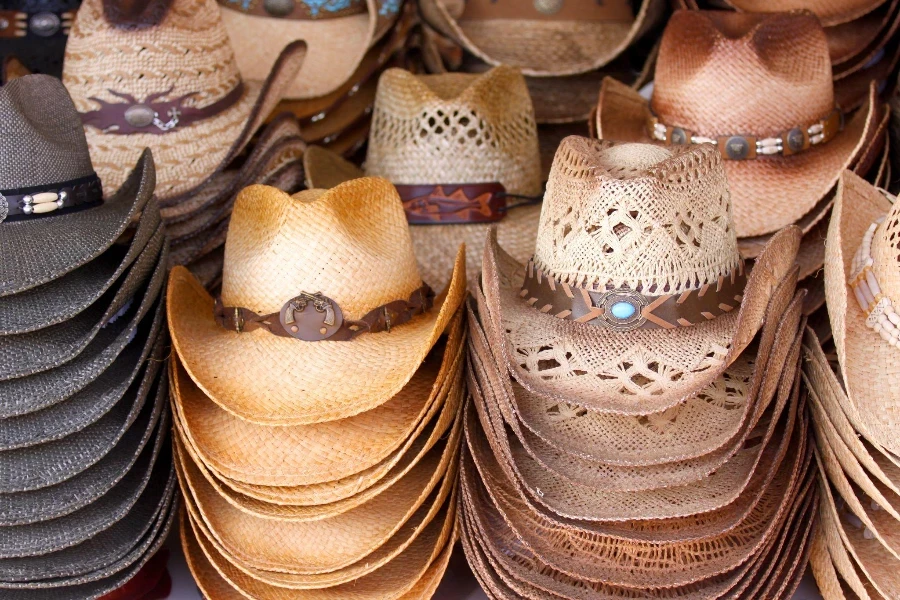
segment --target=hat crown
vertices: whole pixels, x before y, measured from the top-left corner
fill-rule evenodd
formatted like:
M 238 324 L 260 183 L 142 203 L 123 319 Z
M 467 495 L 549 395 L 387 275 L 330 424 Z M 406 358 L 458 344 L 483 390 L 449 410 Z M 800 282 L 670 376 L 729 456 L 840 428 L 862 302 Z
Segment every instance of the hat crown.
M 11 81 L 0 89 L 0 156 L 4 157 L 0 173 L 0 190 L 12 190 L 59 183 L 92 175 L 94 171 L 80 118 L 66 89 L 58 79 L 44 75 L 29 75 Z
M 534 262 L 546 273 L 569 284 L 604 289 L 627 288 L 655 294 L 675 293 L 699 288 L 734 270 L 740 261 L 729 196 L 721 156 L 712 145 L 670 149 L 644 144 L 624 144 L 572 136 L 563 140 L 554 159 L 542 208 Z
M 878 226 L 872 239 L 871 254 L 873 261 L 872 268 L 882 292 L 891 299 L 896 307 L 900 301 L 900 203 L 895 201 L 890 211 L 882 224 Z
M 834 107 L 834 94 L 830 58 L 825 33 L 814 14 L 807 11 L 772 14 L 733 13 L 714 11 L 678 11 L 673 15 L 662 37 L 651 104 L 653 111 L 667 125 L 678 126 L 706 136 L 737 134 L 770 136 L 798 126 L 810 125 L 828 115 Z
M 79 111 L 85 112 L 102 107 L 95 99 L 115 104 L 124 102 L 121 95 L 128 95 L 140 104 L 151 97 L 170 100 L 185 96 L 182 106 L 202 108 L 224 98 L 242 81 L 218 6 L 214 0 L 137 0 L 110 10 L 104 0 L 85 0 L 77 15 L 67 44 L 63 77 Z
M 540 157 L 534 109 L 523 75 L 511 67 L 497 67 L 481 75 L 453 74 L 417 76 L 401 69 L 389 69 L 379 78 L 366 163 L 366 174 L 384 177 L 396 184 L 459 184 L 498 181 L 511 193 L 535 195 L 541 188 Z
M 236 202 L 225 246 L 222 298 L 225 305 L 245 307 L 262 314 L 280 311 L 285 303 L 302 293 L 320 293 L 338 303 L 346 318 L 357 319 L 374 309 L 393 301 L 406 299 L 422 285 L 402 204 L 396 190 L 388 181 L 378 178 L 361 178 L 341 184 L 330 190 L 307 190 L 291 196 L 275 188 L 259 185 L 248 187 L 241 192 Z

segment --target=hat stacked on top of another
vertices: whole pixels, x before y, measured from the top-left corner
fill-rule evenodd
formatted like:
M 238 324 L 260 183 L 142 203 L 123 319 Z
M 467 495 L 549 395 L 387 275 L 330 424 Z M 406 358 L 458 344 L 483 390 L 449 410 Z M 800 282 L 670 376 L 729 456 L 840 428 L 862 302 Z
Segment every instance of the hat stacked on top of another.
M 834 95 L 827 45 L 821 25 L 812 13 L 746 14 L 717 11 L 677 11 L 668 24 L 661 41 L 652 96 L 649 102 L 621 83 L 607 78 L 601 91 L 596 116 L 596 133 L 602 139 L 654 143 L 670 146 L 716 143 L 722 156 L 732 198 L 736 230 L 742 255 L 755 258 L 776 231 L 796 223 L 805 235 L 800 254 L 802 280 L 817 273 L 824 259 L 824 226 L 832 204 L 834 187 L 841 172 L 848 167 L 874 179 L 886 176 L 886 142 L 887 110 L 871 88 L 866 106 L 844 120 Z M 821 291 L 811 296 L 807 312 L 821 304 L 825 296 Z
M 812 569 L 826 600 L 853 598 L 894 598 L 900 591 L 900 548 L 896 533 L 900 519 L 900 447 L 898 443 L 900 398 L 895 387 L 900 366 L 900 336 L 893 301 L 900 297 L 900 253 L 897 232 L 900 227 L 900 207 L 895 198 L 848 172 L 841 178 L 827 240 L 826 291 L 834 344 L 827 355 L 811 330 L 804 340 L 804 378 L 808 388 L 816 436 L 821 491 L 820 504 L 821 533 L 813 546 Z
M 465 292 L 465 255 L 460 248 L 447 290 L 436 297 L 419 275 L 404 214 L 396 190 L 383 178 L 362 178 L 326 190 L 308 190 L 292 196 L 271 187 L 252 186 L 240 192 L 226 244 L 222 295 L 214 300 L 184 268 L 174 269 L 169 283 L 168 306 L 174 348 L 170 382 L 176 434 L 176 466 L 186 498 L 181 540 L 191 569 L 204 595 L 221 600 L 244 597 L 413 599 L 431 597 L 444 571 L 455 540 L 455 486 L 461 430 L 465 333 L 460 306 Z
M 470 402 L 465 419 L 467 441 L 461 469 L 461 529 L 466 554 L 492 598 L 578 597 L 586 589 L 609 598 L 680 597 L 790 598 L 804 570 L 815 505 L 811 452 L 805 413 L 799 408 L 798 379 L 802 293 L 795 294 L 798 232 L 794 227 L 776 235 L 754 265 L 745 265 L 738 252 L 722 160 L 713 147 L 673 149 L 570 137 L 563 141 L 551 171 L 534 256 L 527 264 L 512 259 L 492 235 L 485 247 L 482 288 L 476 292 L 478 313 L 470 312 L 469 371 Z
M 145 152 L 121 188 L 104 201 L 102 187 L 92 164 L 79 116 L 63 85 L 51 76 L 33 75 L 14 80 L 0 90 L 0 256 L 0 394 L 0 594 L 5 598 L 95 598 L 120 587 L 138 573 L 164 541 L 173 520 L 176 482 L 171 462 L 166 404 L 165 335 L 162 295 L 167 269 L 167 242 L 154 195 L 155 171 L 151 153 Z
M 0 84 L 4 83 L 7 64 L 13 63 L 33 73 L 42 73 L 59 77 L 62 73 L 63 57 L 67 39 L 75 14 L 81 4 L 81 0 L 14 0 L 5 2 L 0 9 Z
M 522 75 L 511 67 L 497 67 L 482 75 L 452 74 L 418 76 L 400 69 L 389 69 L 380 78 L 364 171 L 330 151 L 311 146 L 304 159 L 308 187 L 327 188 L 344 181 L 369 175 L 387 178 L 397 187 L 407 216 L 420 271 L 424 281 L 437 290 L 446 287 L 458 244 L 466 243 L 471 283 L 477 280 L 480 251 L 490 224 L 497 223 L 500 238 L 514 255 L 524 260 L 532 248 L 537 227 L 541 186 L 539 149 L 533 107 Z

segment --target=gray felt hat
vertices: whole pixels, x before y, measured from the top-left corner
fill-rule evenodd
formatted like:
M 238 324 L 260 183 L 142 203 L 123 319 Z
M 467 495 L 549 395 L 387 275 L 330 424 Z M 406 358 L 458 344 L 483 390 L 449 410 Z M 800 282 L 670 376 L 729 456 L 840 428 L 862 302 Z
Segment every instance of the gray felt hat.
M 0 156 L 4 157 L 0 167 L 0 272 L 0 296 L 18 293 L 47 283 L 77 269 L 101 255 L 114 244 L 152 196 L 155 185 L 155 170 L 149 150 L 145 151 L 125 184 L 104 203 L 99 180 L 92 165 L 80 117 L 68 93 L 60 81 L 49 76 L 31 75 L 14 80 L 0 89 Z

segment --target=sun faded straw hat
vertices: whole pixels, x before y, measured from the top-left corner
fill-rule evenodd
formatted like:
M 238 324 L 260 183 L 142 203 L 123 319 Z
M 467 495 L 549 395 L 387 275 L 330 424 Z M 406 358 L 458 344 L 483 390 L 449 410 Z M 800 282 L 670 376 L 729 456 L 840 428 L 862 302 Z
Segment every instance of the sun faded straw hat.
M 402 69 L 389 69 L 379 80 L 364 172 L 332 152 L 313 147 L 305 154 L 306 180 L 311 187 L 330 187 L 342 181 L 368 175 L 388 178 L 397 188 L 403 202 L 422 279 L 439 291 L 446 285 L 458 243 L 466 242 L 468 263 L 477 266 L 486 233 L 491 223 L 497 223 L 500 239 L 513 255 L 525 261 L 531 250 L 536 232 L 541 188 L 539 148 L 533 108 L 523 76 L 512 67 L 497 67 L 482 75 L 452 74 L 417 76 Z M 478 272 L 477 267 L 470 275 L 473 282 Z
M 669 145 L 712 143 L 721 151 L 731 193 L 738 238 L 770 234 L 803 218 L 832 190 L 842 169 L 848 168 L 867 145 L 864 133 L 869 114 L 879 109 L 875 93 L 870 94 L 868 104 L 845 123 L 836 103 L 827 43 L 819 21 L 809 11 L 769 15 L 707 11 L 677 11 L 663 34 L 657 62 L 654 90 L 649 104 L 632 89 L 607 78 L 601 89 L 596 119 L 597 135 L 607 140 L 646 141 Z
M 525 388 L 539 395 L 585 406 L 600 413 L 643 414 L 662 412 L 709 386 L 749 344 L 761 325 L 772 292 L 794 263 L 800 233 L 795 227 L 774 238 L 749 274 L 738 252 L 722 158 L 713 146 L 666 148 L 645 144 L 617 143 L 572 136 L 562 141 L 550 174 L 534 256 L 526 265 L 509 257 L 492 235 L 485 248 L 483 288 L 492 317 L 506 333 L 501 341 L 511 372 Z
M 665 2 L 658 0 L 598 2 L 579 2 L 572 0 L 497 1 L 493 0 L 419 0 L 419 7 L 425 21 L 436 29 L 454 40 L 469 52 L 492 65 L 506 64 L 522 69 L 525 74 L 537 76 L 555 76 L 585 73 L 605 66 L 662 19 L 665 12 Z M 639 5 L 636 15 L 633 7 Z
M 330 190 L 309 190 L 292 196 L 274 188 L 253 185 L 242 192 L 236 203 L 226 244 L 221 298 L 213 299 L 186 270 L 177 268 L 171 273 L 168 294 L 168 315 L 173 342 L 187 372 L 208 397 L 233 414 L 258 424 L 309 424 L 351 416 L 383 404 L 408 382 L 454 316 L 465 292 L 465 258 L 460 247 L 448 289 L 436 298 L 419 275 L 402 205 L 394 188 L 385 179 L 365 178 L 344 183 Z M 287 364 L 304 364 L 302 369 L 284 369 Z
M 157 197 L 164 198 L 190 191 L 237 156 L 283 95 L 286 86 L 294 79 L 305 57 L 305 45 L 300 41 L 286 48 L 274 65 L 257 80 L 242 78 L 215 0 L 141 0 L 126 6 L 112 0 L 86 0 L 78 13 L 69 39 L 63 78 L 82 116 L 92 157 L 109 194 L 121 186 L 125 178 L 124 167 L 146 147 L 151 148 L 157 161 L 158 176 Z

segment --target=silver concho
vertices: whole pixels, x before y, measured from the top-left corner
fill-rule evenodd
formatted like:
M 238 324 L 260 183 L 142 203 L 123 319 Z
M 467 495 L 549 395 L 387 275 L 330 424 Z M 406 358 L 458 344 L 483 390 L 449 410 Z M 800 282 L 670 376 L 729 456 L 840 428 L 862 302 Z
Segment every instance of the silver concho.
M 742 136 L 732 136 L 726 141 L 725 146 L 727 157 L 733 160 L 742 160 L 748 157 L 750 150 L 750 146 L 748 140 Z
M 534 0 L 534 6 L 537 11 L 545 15 L 552 15 L 558 13 L 562 8 L 564 4 L 564 0 Z
M 337 303 L 320 293 L 311 293 L 304 292 L 287 302 L 282 308 L 280 314 L 280 320 L 283 327 L 288 334 L 297 339 L 311 342 L 325 340 L 332 336 L 339 330 L 343 323 L 343 314 Z
M 646 322 L 646 318 L 642 315 L 642 311 L 648 304 L 647 299 L 642 295 L 627 289 L 618 289 L 605 292 L 596 301 L 596 306 L 604 310 L 601 322 L 611 329 L 618 331 L 629 331 L 639 328 Z
M 290 15 L 293 11 L 295 7 L 295 0 L 264 0 L 263 5 L 264 8 L 267 13 L 275 17 L 284 17 Z
M 798 152 L 803 149 L 805 141 L 804 132 L 799 128 L 794 128 L 788 132 L 786 139 L 788 147 L 794 152 Z
M 8 206 L 8 202 L 6 198 L 0 193 L 0 224 L 4 221 L 8 215 L 9 210 Z
M 134 127 L 146 127 L 153 123 L 157 114 L 151 107 L 144 105 L 133 105 L 126 110 L 124 116 L 127 122 Z
M 50 37 L 57 33 L 61 27 L 61 20 L 56 14 L 48 12 L 41 12 L 32 16 L 29 23 L 29 27 L 34 34 L 43 37 Z

